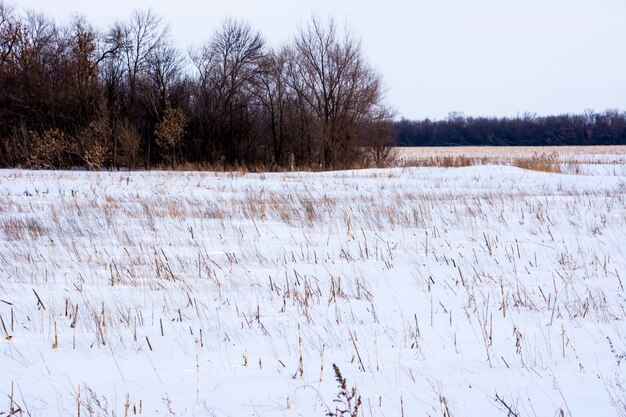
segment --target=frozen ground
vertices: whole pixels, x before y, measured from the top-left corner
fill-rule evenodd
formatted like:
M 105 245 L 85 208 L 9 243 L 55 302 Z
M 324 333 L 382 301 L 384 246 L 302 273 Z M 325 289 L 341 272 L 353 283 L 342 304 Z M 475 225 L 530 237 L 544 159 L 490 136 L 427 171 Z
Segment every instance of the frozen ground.
M 494 165 L 462 168 L 416 168 L 315 173 L 259 174 L 171 173 L 115 173 L 0 171 L 0 416 L 21 409 L 24 416 L 123 416 L 127 415 L 298 416 L 350 415 L 361 397 L 358 416 L 626 416 L 626 302 L 626 178 L 620 165 L 612 172 L 588 166 L 584 175 L 544 173 Z M 348 406 L 335 377 L 334 363 L 345 378 L 348 397 L 356 393 Z

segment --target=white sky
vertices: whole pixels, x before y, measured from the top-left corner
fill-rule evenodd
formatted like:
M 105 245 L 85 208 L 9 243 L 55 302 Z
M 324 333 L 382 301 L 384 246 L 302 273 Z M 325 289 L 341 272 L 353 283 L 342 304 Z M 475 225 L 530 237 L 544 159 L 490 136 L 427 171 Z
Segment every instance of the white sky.
M 126 19 L 134 8 L 152 8 L 168 22 L 179 45 L 186 50 L 188 46 L 202 44 L 226 16 L 246 20 L 259 29 L 273 45 L 288 40 L 313 11 L 322 16 L 331 15 L 341 23 L 347 23 L 362 40 L 365 53 L 371 63 L 383 77 L 387 90 L 387 102 L 402 116 L 409 118 L 445 118 L 449 112 L 456 111 L 471 115 L 511 116 L 528 111 L 539 115 L 611 108 L 626 109 L 626 0 L 384 0 L 233 0 L 211 1 L 189 0 L 12 0 L 18 9 L 31 8 L 65 22 L 73 14 L 83 15 L 95 26 L 103 29 L 116 20 Z

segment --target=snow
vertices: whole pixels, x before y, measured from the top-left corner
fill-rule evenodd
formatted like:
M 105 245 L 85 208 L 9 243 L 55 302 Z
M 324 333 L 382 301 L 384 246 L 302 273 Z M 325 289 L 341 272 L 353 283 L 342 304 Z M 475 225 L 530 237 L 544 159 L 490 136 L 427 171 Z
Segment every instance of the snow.
M 625 416 L 626 391 L 626 347 L 625 306 L 626 262 L 626 178 L 622 165 L 588 164 L 576 174 L 543 173 L 496 165 L 455 168 L 404 168 L 316 173 L 92 172 L 0 171 L 0 315 L 7 331 L 0 327 L 0 416 L 18 408 L 30 416 L 106 415 L 323 416 L 346 407 L 331 365 L 336 364 L 349 385 L 362 397 L 359 416 L 504 416 L 586 415 Z

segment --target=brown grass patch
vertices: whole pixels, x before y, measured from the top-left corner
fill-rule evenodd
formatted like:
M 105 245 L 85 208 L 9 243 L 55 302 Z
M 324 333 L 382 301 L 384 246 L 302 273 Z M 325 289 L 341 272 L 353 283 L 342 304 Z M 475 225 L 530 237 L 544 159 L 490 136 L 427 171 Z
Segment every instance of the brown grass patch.
M 512 160 L 512 165 L 520 168 L 525 169 L 544 172 L 556 173 L 560 173 L 562 172 L 560 163 L 559 163 L 557 155 L 554 154 L 550 155 L 536 155 L 532 157 L 522 158 L 516 158 Z
M 34 239 L 41 237 L 49 231 L 36 219 L 9 218 L 1 221 L 0 223 L 0 227 L 7 239 L 15 241 L 29 238 Z
M 444 167 L 448 168 L 459 167 L 465 167 L 477 165 L 484 165 L 493 162 L 490 158 L 482 157 L 479 158 L 475 157 L 468 157 L 460 155 L 456 156 L 431 156 L 405 160 L 402 162 L 402 166 L 407 167 Z

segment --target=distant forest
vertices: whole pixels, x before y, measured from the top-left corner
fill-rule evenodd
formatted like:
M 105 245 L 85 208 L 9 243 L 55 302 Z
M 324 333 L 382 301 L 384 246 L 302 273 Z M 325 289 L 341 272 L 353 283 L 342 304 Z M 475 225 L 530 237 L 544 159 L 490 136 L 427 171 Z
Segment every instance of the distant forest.
M 509 118 L 466 117 L 461 114 L 453 113 L 445 120 L 437 121 L 426 120 L 416 121 L 403 119 L 394 123 L 397 146 L 550 146 L 573 145 L 626 145 L 626 113 L 615 110 L 608 110 L 599 114 L 589 111 L 578 115 L 536 116 L 532 114 L 526 114 L 521 117 Z

